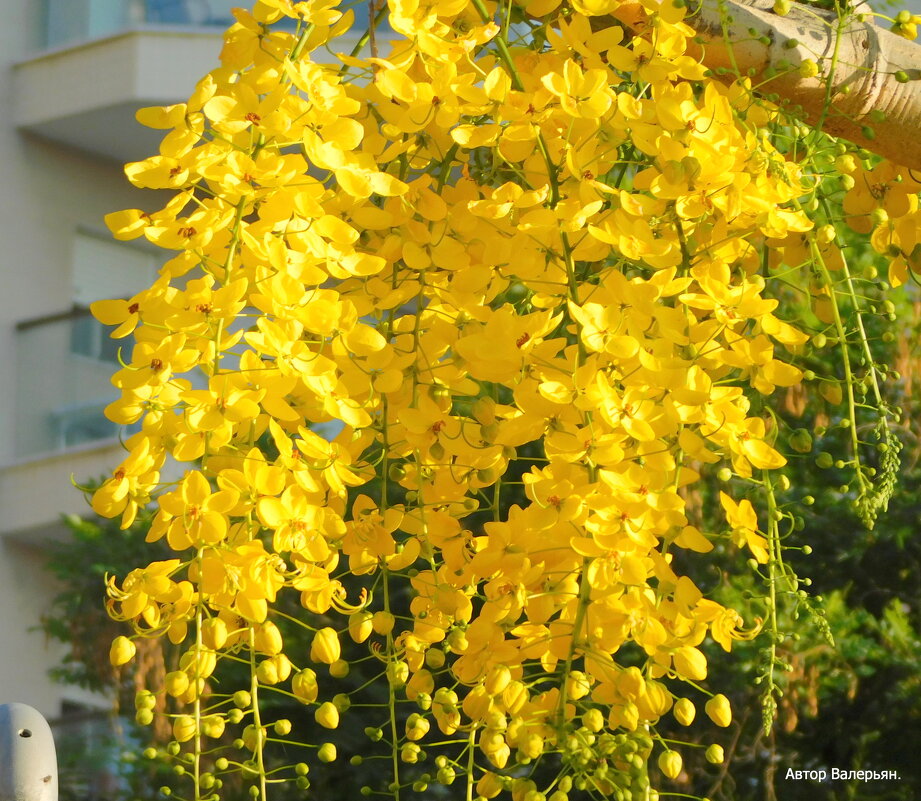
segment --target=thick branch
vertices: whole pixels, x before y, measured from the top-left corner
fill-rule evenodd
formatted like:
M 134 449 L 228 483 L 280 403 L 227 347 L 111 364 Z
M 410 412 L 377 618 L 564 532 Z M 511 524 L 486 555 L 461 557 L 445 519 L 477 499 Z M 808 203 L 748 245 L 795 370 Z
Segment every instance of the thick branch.
M 921 47 L 867 21 L 847 20 L 842 29 L 833 74 L 832 65 L 839 25 L 836 14 L 796 3 L 785 17 L 772 12 L 773 0 L 704 0 L 700 9 L 685 20 L 697 33 L 705 66 L 732 81 L 738 73 L 752 75 L 752 82 L 761 95 L 779 95 L 779 104 L 833 136 L 840 136 L 904 166 L 921 170 Z M 615 14 L 618 21 L 636 28 L 643 16 L 640 5 L 623 5 Z M 800 65 L 809 59 L 819 65 L 819 75 L 807 79 L 800 72 Z M 903 83 L 894 79 L 897 72 L 905 72 L 910 80 Z M 831 74 L 832 92 L 827 93 L 828 78 Z M 873 130 L 872 138 L 865 135 L 866 128 Z M 826 111 L 826 97 L 831 103 Z

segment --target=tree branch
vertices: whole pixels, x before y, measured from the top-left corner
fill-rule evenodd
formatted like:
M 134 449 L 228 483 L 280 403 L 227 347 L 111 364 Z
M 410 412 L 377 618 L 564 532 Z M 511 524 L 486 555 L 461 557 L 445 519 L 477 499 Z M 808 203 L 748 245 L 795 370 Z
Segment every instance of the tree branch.
M 832 135 L 842 137 L 907 167 L 921 169 L 921 46 L 855 16 L 840 25 L 837 14 L 794 2 L 788 15 L 780 16 L 772 11 L 773 0 L 703 0 L 700 9 L 684 20 L 697 32 L 702 62 L 720 78 L 732 82 L 738 73 L 750 76 L 760 95 L 778 95 L 778 105 Z M 641 5 L 632 3 L 621 6 L 612 16 L 630 28 L 641 29 L 646 16 Z M 816 62 L 819 74 L 808 78 L 799 70 L 804 61 Z M 908 82 L 897 81 L 895 73 L 906 73 Z M 834 57 L 840 26 L 840 39 Z M 828 91 L 829 74 L 832 84 Z

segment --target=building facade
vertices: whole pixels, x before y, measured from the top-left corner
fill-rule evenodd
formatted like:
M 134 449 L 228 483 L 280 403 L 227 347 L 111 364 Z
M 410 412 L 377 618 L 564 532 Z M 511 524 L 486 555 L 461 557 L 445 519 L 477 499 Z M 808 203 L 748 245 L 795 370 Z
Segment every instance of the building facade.
M 64 535 L 63 513 L 87 514 L 87 502 L 71 484 L 104 476 L 122 459 L 116 429 L 103 415 L 103 407 L 116 396 L 109 379 L 117 367 L 118 347 L 86 312 L 88 304 L 104 297 L 127 297 L 150 283 L 162 258 L 141 244 L 113 242 L 102 221 L 107 213 L 125 208 L 157 209 L 157 194 L 132 189 L 123 175 L 122 164 L 155 153 L 160 132 L 145 130 L 133 119 L 137 108 L 178 102 L 188 96 L 198 79 L 217 64 L 223 30 L 232 22 L 230 0 L 0 0 L 3 17 L 0 33 L 0 275 L 0 609 L 3 638 L 0 655 L 0 703 L 17 701 L 33 705 L 63 730 L 77 725 L 73 712 L 106 705 L 105 699 L 53 682 L 48 673 L 62 655 L 36 628 L 56 591 L 43 569 L 45 542 Z

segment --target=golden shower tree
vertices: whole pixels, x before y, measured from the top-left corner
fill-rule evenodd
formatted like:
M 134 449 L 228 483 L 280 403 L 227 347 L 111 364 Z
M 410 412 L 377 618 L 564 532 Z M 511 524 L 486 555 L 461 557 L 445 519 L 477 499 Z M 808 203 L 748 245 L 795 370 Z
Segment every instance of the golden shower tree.
M 665 717 L 707 730 L 707 760 L 721 763 L 720 729 L 733 719 L 726 695 L 707 684 L 709 642 L 730 656 L 734 641 L 760 636 L 777 645 L 777 604 L 803 590 L 783 559 L 795 517 L 784 468 L 788 457 L 811 448 L 776 412 L 775 389 L 843 403 L 852 441 L 839 460 L 853 475 L 854 503 L 870 526 L 894 490 L 899 442 L 862 319 L 885 286 L 856 274 L 839 242 L 845 229 L 868 238 L 898 286 L 921 267 L 917 172 L 819 132 L 849 133 L 855 124 L 866 145 L 886 120 L 839 103 L 839 79 L 865 69 L 848 61 L 853 11 L 800 11 L 834 43 L 830 52 L 797 41 L 784 64 L 756 53 L 763 34 L 754 23 L 737 36 L 733 1 L 694 15 L 681 2 L 393 0 L 364 19 L 332 0 L 260 0 L 228 30 L 219 66 L 202 79 L 186 104 L 140 111 L 140 122 L 166 131 L 159 154 L 125 168 L 134 186 L 175 192 L 162 210 L 112 213 L 107 220 L 117 239 L 143 237 L 173 254 L 153 286 L 131 298 L 94 304 L 95 316 L 134 341 L 113 381 L 122 395 L 106 412 L 118 423 L 140 427 L 125 440 L 127 456 L 92 498 L 94 511 L 128 525 L 151 503 L 156 510 L 148 541 L 165 540 L 175 554 L 108 583 L 110 613 L 133 627 L 111 647 L 114 665 L 130 662 L 136 638 L 166 637 L 184 652 L 178 669 L 138 698 L 138 719 L 149 723 L 158 692 L 176 699 L 170 752 L 188 778 L 187 799 L 219 798 L 223 775 L 243 777 L 252 798 L 269 798 L 276 782 L 308 787 L 307 770 L 337 758 L 336 730 L 343 715 L 368 716 L 369 755 L 384 758 L 374 793 L 403 799 L 437 784 L 470 801 L 509 793 L 515 801 L 576 798 L 656 799 L 682 771 L 682 744 L 659 734 Z M 703 565 L 716 553 L 763 578 L 765 590 L 747 609 L 731 608 L 706 595 L 679 565 Z M 289 721 L 271 718 L 271 695 L 297 698 L 329 733 L 329 741 L 303 743 Z M 349 676 L 345 639 L 364 646 L 376 680 L 342 694 L 329 689 Z M 840 376 L 802 370 L 802 357 L 819 338 L 840 343 Z M 706 526 L 686 506 L 695 486 L 723 481 Z M 769 659 L 764 675 L 766 723 L 773 717 L 779 660 Z M 279 742 L 304 749 L 304 760 L 284 766 L 266 756 Z M 804 109 L 812 128 L 784 111 L 774 85 Z M 249 676 L 242 687 L 220 680 L 228 664 Z M 278 609 L 290 596 L 305 610 L 297 620 Z M 285 640 L 281 629 L 293 624 L 306 634 Z M 774 8 L 780 31 L 790 8 Z

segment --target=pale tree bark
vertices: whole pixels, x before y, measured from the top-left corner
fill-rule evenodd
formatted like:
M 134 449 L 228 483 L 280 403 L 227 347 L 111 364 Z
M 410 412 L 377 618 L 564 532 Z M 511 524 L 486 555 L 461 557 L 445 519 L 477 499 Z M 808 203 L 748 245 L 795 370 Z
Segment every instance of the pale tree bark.
M 921 46 L 874 24 L 871 17 L 861 22 L 853 14 L 841 24 L 836 14 L 795 2 L 784 17 L 773 12 L 773 0 L 703 0 L 699 10 L 689 14 L 685 21 L 696 30 L 704 64 L 725 80 L 732 80 L 739 74 L 751 76 L 753 86 L 763 96 L 778 95 L 777 102 L 805 121 L 907 167 L 921 170 Z M 611 16 L 631 28 L 641 27 L 644 14 L 638 3 L 623 5 Z M 813 77 L 804 77 L 801 65 L 808 60 L 819 66 L 819 73 Z M 896 80 L 897 72 L 904 81 Z

